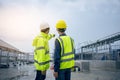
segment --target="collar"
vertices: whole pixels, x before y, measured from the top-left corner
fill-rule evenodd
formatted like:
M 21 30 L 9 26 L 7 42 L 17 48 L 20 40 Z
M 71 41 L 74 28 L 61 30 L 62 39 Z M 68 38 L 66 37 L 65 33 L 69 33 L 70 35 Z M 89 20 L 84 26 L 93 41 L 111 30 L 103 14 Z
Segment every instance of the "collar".
M 45 32 L 40 32 L 40 35 L 46 38 L 48 35 L 49 34 L 43 33 Z
M 60 36 L 66 36 L 66 34 L 64 33 L 62 34 L 58 35 Z

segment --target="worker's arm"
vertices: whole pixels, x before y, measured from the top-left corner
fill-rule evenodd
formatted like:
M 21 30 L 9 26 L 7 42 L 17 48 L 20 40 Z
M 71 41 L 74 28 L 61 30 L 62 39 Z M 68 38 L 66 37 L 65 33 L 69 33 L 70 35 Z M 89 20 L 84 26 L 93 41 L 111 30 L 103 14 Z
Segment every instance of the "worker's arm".
M 49 40 L 54 37 L 55 37 L 55 34 L 48 34 L 47 40 L 48 39 Z
M 60 67 L 60 59 L 61 49 L 59 41 L 56 39 L 55 41 L 55 45 L 54 58 L 54 72 L 58 72 Z

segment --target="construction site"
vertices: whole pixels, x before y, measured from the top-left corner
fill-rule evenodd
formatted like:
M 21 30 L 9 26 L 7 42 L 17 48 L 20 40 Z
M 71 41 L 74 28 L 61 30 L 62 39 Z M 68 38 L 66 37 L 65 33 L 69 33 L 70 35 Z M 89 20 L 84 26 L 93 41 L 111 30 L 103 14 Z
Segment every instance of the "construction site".
M 88 44 L 81 45 L 77 50 L 78 50 L 75 56 L 75 68 L 71 75 L 71 80 L 119 80 L 120 78 L 119 73 L 120 75 L 120 32 L 118 32 L 113 34 Z M 34 80 L 36 72 L 33 64 L 34 62 L 33 57 L 33 53 L 29 53 L 18 51 L 20 50 L 16 48 L 2 40 L 0 40 L 0 80 Z M 47 72 L 47 76 L 46 80 L 55 80 L 52 73 L 53 71 L 49 69 Z M 52 65 L 52 62 L 51 63 Z
M 0 80 L 120 80 L 120 0 L 0 0 Z

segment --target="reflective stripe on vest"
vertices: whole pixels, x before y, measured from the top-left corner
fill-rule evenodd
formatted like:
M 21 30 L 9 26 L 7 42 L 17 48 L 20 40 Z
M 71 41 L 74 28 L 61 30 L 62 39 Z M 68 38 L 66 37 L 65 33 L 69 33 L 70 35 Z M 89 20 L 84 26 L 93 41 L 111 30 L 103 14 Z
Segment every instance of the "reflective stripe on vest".
M 38 50 L 44 49 L 46 48 L 42 46 L 37 48 L 36 47 L 35 51 Z
M 33 61 L 40 65 L 44 65 L 49 63 L 51 61 L 41 62 L 40 63 L 36 60 Z
M 38 50 L 45 49 L 45 47 L 39 47 L 35 49 L 35 51 Z M 45 54 L 48 54 L 49 52 L 50 51 L 46 51 Z
M 61 62 L 65 62 L 70 61 L 75 59 L 73 58 L 68 58 L 70 59 L 66 59 L 59 61 Z
M 35 50 L 45 49 L 45 47 L 40 47 L 37 49 Z M 49 52 L 50 51 L 46 51 L 45 54 L 48 54 Z M 45 38 L 43 36 L 39 36 L 41 38 Z M 51 33 L 50 36 L 51 37 L 52 37 Z

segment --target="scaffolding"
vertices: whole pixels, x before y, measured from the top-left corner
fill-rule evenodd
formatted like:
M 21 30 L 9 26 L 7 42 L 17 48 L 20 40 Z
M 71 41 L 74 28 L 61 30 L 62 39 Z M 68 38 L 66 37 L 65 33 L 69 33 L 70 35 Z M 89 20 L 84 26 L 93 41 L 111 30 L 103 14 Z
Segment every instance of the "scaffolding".
M 83 59 L 92 60 L 120 60 L 120 45 L 112 45 L 113 43 L 120 40 L 120 32 L 118 32 L 109 36 L 107 36 L 94 42 L 88 44 L 83 46 L 82 45 L 80 49 L 81 51 L 79 54 L 79 59 L 85 60 Z M 113 48 L 116 46 L 118 48 Z

